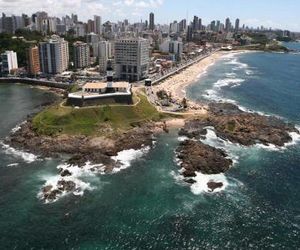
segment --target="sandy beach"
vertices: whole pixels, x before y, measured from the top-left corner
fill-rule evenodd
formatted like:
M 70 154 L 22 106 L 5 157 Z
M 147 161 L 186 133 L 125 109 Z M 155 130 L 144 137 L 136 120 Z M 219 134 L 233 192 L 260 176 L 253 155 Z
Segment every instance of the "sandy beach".
M 183 98 L 186 98 L 186 92 L 185 90 L 187 86 L 193 83 L 205 72 L 208 67 L 212 65 L 220 58 L 229 52 L 219 51 L 182 71 L 182 72 L 171 77 L 170 77 L 159 84 L 160 85 L 153 86 L 153 92 L 157 92 L 161 90 L 165 90 L 170 93 L 173 98 L 181 102 Z M 201 105 L 190 100 L 188 100 L 190 110 L 201 110 L 205 113 L 206 108 Z

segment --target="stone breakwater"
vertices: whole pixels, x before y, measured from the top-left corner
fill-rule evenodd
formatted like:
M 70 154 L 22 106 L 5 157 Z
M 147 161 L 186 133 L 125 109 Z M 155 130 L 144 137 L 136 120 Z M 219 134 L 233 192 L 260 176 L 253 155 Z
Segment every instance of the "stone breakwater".
M 194 119 L 186 121 L 184 127 L 179 131 L 179 135 L 188 138 L 181 143 L 177 150 L 177 156 L 180 161 L 181 172 L 186 182 L 193 184 L 196 180 L 192 179 L 199 173 L 207 175 L 214 175 L 224 173 L 229 169 L 233 162 L 224 151 L 204 144 L 200 139 L 205 139 L 207 132 L 207 128 L 213 128 L 217 136 L 223 140 L 238 144 L 245 146 L 250 146 L 260 144 L 267 146 L 274 145 L 277 147 L 282 147 L 293 140 L 291 133 L 297 133 L 299 136 L 299 132 L 294 125 L 287 123 L 276 117 L 264 116 L 254 113 L 248 113 L 241 110 L 236 105 L 225 103 L 211 103 L 209 106 L 209 116 L 205 118 Z M 211 181 L 207 183 L 211 191 L 223 185 L 218 183 Z

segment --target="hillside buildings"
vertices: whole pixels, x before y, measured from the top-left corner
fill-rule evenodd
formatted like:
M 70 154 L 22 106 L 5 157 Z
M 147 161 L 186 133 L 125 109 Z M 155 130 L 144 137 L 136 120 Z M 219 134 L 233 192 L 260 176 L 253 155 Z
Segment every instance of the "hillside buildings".
M 119 79 L 131 81 L 138 81 L 142 79 L 147 78 L 149 66 L 149 44 L 148 40 L 140 38 L 126 38 L 122 39 L 118 39 L 115 43 L 115 67 L 116 77 Z
M 69 51 L 68 42 L 64 40 L 64 39 L 54 35 L 49 40 L 45 42 L 41 42 L 39 46 L 40 61 L 41 67 L 41 71 L 46 74 L 59 74 L 63 72 L 68 69 L 69 61 Z
M 13 51 L 6 51 L 0 55 L 0 72 L 3 74 L 11 74 L 15 72 L 18 68 L 17 55 L 17 53 Z

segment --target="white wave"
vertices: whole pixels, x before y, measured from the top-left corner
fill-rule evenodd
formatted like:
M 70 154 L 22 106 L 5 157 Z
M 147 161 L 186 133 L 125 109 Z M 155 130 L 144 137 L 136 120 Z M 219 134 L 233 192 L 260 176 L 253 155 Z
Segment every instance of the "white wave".
M 23 125 L 27 123 L 27 121 L 24 121 L 14 127 L 11 131 L 12 135 L 13 134 L 20 130 L 22 126 Z
M 246 75 L 253 75 L 255 73 L 251 70 L 245 70 Z
M 229 60 L 231 61 L 224 63 L 230 65 L 234 65 L 238 66 L 234 68 L 236 69 L 244 69 L 249 67 L 249 65 L 245 63 L 242 63 L 238 61 L 238 58 L 233 58 L 233 60 Z
M 132 161 L 133 161 L 141 157 L 145 154 L 150 150 L 150 147 L 148 146 L 149 147 L 145 147 L 139 150 L 129 149 L 131 150 L 125 150 L 118 153 L 117 156 L 113 156 L 112 159 L 116 162 L 120 164 L 120 167 L 115 167 L 112 172 L 115 173 L 119 172 L 122 170 L 126 169 L 131 166 Z
M 225 190 L 229 184 L 227 179 L 224 174 L 211 175 L 207 175 L 203 174 L 200 172 L 196 172 L 197 177 L 192 178 L 197 182 L 191 185 L 191 191 L 196 195 L 198 195 L 204 193 L 213 193 L 220 192 Z M 222 183 L 223 185 L 222 187 L 218 188 L 213 191 L 209 189 L 208 185 L 206 185 L 210 182 Z
M 44 202 L 47 203 L 54 202 L 67 195 L 71 193 L 77 196 L 82 196 L 86 190 L 90 191 L 96 189 L 89 183 L 85 182 L 80 179 L 86 177 L 92 177 L 96 174 L 105 174 L 105 167 L 103 164 L 99 164 L 93 165 L 88 161 L 84 166 L 81 167 L 73 165 L 63 164 L 58 165 L 57 168 L 62 171 L 69 171 L 70 176 L 64 176 L 59 175 L 51 176 L 46 176 L 42 178 L 46 181 L 43 187 L 52 186 L 50 192 L 58 189 L 59 187 L 58 183 L 61 181 L 66 181 L 66 182 L 70 181 L 75 184 L 75 188 L 73 192 L 64 191 L 58 195 L 55 200 L 51 201 L 47 200 Z M 38 198 L 44 200 L 44 195 L 41 190 L 38 194 Z
M 205 137 L 205 139 L 200 139 L 201 142 L 210 146 L 220 149 L 224 150 L 228 155 L 228 157 L 227 158 L 232 160 L 233 163 L 232 166 L 236 166 L 234 165 L 238 164 L 239 158 L 237 151 L 239 151 L 243 146 L 239 144 L 233 143 L 227 140 L 223 140 L 223 139 L 218 137 L 215 132 L 214 127 L 206 127 L 207 134 L 203 137 Z
M 170 175 L 175 179 L 176 183 L 181 184 L 185 184 L 183 175 L 179 172 L 181 171 L 175 172 L 176 171 L 172 171 L 171 170 Z
M 225 73 L 226 77 L 230 78 L 233 77 L 233 78 L 237 76 L 237 74 L 232 72 L 230 73 L 226 73 L 226 75 Z
M 229 103 L 236 104 L 236 103 L 237 102 L 232 99 L 222 97 L 216 89 L 209 89 L 207 90 L 206 90 L 204 94 L 203 93 L 202 97 L 208 100 L 219 102 L 225 102 Z
M 181 142 L 185 141 L 189 139 L 187 136 L 180 136 L 179 138 L 178 136 L 178 141 Z
M 290 133 L 290 135 L 292 139 L 292 141 L 285 144 L 284 147 L 286 148 L 297 144 L 300 143 L 300 127 L 298 126 L 296 126 L 296 130 L 297 129 L 299 133 L 293 132 Z
M 235 87 L 233 86 L 238 86 L 242 83 L 245 82 L 245 79 L 228 78 L 224 79 L 221 79 L 217 81 L 214 85 L 214 87 L 220 88 L 228 86 Z
M 2 148 L 3 149 L 5 154 L 11 155 L 16 157 L 21 158 L 27 163 L 31 163 L 37 160 L 38 158 L 39 157 L 35 155 L 31 153 L 30 153 L 15 149 L 14 148 L 9 146 L 10 145 L 5 144 L 2 142 L 0 142 L 0 144 Z
M 19 163 L 10 163 L 12 164 L 8 164 L 7 167 L 14 167 L 19 165 Z
M 233 161 L 233 165 L 237 164 L 239 159 L 238 152 L 238 151 L 253 148 L 258 148 L 263 149 L 269 151 L 283 151 L 287 149 L 289 147 L 295 145 L 300 142 L 300 134 L 299 134 L 295 132 L 291 132 L 290 135 L 292 137 L 292 141 L 288 143 L 287 143 L 282 147 L 277 146 L 273 144 L 263 145 L 265 144 L 258 143 L 252 146 L 247 147 L 237 143 L 233 143 L 227 140 L 224 140 L 218 137 L 215 132 L 213 127 L 207 127 L 207 133 L 205 137 L 205 139 L 201 139 L 202 142 L 213 147 L 219 148 L 225 150 L 229 157 Z M 300 127 L 296 127 L 298 131 L 300 131 Z

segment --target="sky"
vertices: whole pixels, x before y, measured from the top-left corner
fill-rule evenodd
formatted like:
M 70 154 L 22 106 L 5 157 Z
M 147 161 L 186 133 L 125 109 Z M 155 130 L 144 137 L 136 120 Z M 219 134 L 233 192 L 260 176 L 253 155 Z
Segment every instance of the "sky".
M 288 29 L 292 31 L 300 31 L 300 20 L 299 16 L 300 6 L 300 0 L 0 0 L 0 12 L 18 15 L 22 13 L 31 14 L 37 11 L 47 11 L 50 15 L 60 17 L 67 14 L 76 13 L 81 21 L 85 21 L 95 15 L 100 15 L 104 21 L 110 20 L 115 21 L 127 19 L 131 22 L 148 19 L 149 13 L 155 12 L 155 23 L 168 24 L 175 20 L 179 21 L 185 18 L 192 20 L 193 16 L 196 15 L 202 18 L 204 24 L 208 24 L 213 20 L 221 20 L 223 23 L 227 17 L 231 18 L 232 22 L 237 18 L 241 19 L 241 24 L 255 27 L 260 26 L 284 29 Z

